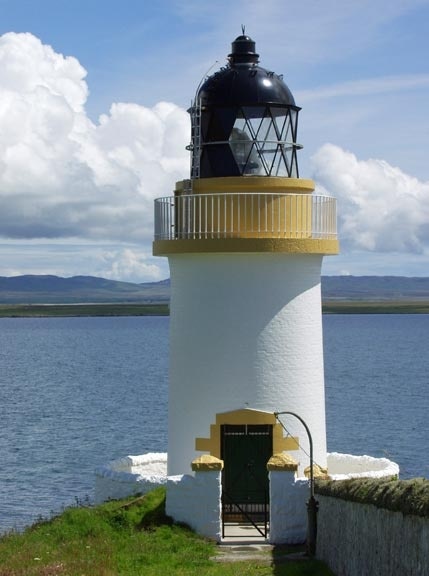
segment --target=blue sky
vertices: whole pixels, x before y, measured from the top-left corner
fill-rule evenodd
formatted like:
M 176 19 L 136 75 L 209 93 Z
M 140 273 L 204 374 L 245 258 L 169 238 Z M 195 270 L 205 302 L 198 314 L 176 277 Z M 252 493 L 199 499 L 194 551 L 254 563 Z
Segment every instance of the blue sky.
M 188 175 L 189 159 L 184 148 L 190 136 L 186 110 L 202 77 L 213 67 L 213 71 L 223 65 L 233 39 L 241 33 L 241 24 L 257 44 L 262 66 L 283 75 L 301 109 L 298 141 L 305 146 L 298 156 L 301 176 L 315 179 L 317 189 L 337 196 L 342 255 L 325 259 L 324 274 L 379 274 L 429 276 L 429 58 L 429 0 L 355 0 L 247 1 L 161 0 L 156 2 L 99 0 L 0 0 L 0 263 L 0 276 L 30 273 L 62 275 L 87 274 L 140 282 L 168 277 L 167 261 L 151 256 L 153 198 L 171 194 L 175 181 Z

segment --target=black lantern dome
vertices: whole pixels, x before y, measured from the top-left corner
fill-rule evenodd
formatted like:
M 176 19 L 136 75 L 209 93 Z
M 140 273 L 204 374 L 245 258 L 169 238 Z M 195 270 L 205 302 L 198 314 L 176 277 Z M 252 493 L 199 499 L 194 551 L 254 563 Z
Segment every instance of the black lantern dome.
M 193 106 L 190 110 L 192 121 L 192 178 L 199 178 L 251 175 L 298 177 L 298 170 L 296 152 L 300 147 L 296 142 L 298 115 L 300 109 L 296 106 L 292 93 L 283 81 L 282 77 L 259 66 L 259 56 L 255 50 L 255 42 L 249 37 L 243 34 L 234 40 L 227 65 L 205 80 L 198 92 Z

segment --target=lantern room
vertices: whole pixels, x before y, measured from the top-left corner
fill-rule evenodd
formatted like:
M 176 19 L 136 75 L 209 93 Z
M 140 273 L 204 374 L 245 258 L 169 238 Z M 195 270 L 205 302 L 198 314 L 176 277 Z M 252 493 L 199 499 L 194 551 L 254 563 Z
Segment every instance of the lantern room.
M 207 78 L 198 91 L 193 105 L 190 109 L 192 130 L 192 139 L 190 147 L 192 154 L 191 179 L 236 176 L 264 176 L 299 177 L 297 158 L 297 150 L 302 147 L 296 143 L 299 107 L 295 105 L 293 95 L 280 76 L 259 66 L 259 56 L 255 50 L 255 41 L 243 34 L 232 43 L 232 50 L 228 57 L 228 65 Z

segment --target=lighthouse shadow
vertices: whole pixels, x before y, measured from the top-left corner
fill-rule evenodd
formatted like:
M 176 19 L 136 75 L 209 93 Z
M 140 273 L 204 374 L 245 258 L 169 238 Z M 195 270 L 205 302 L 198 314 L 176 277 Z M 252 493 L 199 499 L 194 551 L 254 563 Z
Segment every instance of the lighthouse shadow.
M 284 570 L 280 567 L 289 562 L 305 561 L 309 559 L 305 544 L 301 545 L 279 545 L 273 546 L 271 554 L 272 556 L 272 565 L 274 568 L 273 574 L 278 575 L 285 575 Z

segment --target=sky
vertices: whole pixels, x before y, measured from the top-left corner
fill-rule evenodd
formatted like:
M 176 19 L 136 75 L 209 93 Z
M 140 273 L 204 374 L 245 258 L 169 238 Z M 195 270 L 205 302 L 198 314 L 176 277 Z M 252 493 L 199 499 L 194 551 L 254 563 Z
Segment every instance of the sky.
M 304 146 L 297 156 L 301 177 L 314 179 L 317 192 L 336 196 L 341 254 L 324 258 L 323 274 L 429 276 L 429 0 L 264 0 L 208 1 L 202 0 L 71 0 L 0 0 L 0 277 L 25 274 L 90 275 L 132 282 L 159 281 L 169 276 L 167 259 L 152 257 L 153 198 L 172 195 L 176 181 L 188 177 L 190 126 L 187 110 L 202 78 L 223 66 L 242 25 L 255 42 L 261 66 L 282 75 L 300 108 L 298 142 Z

